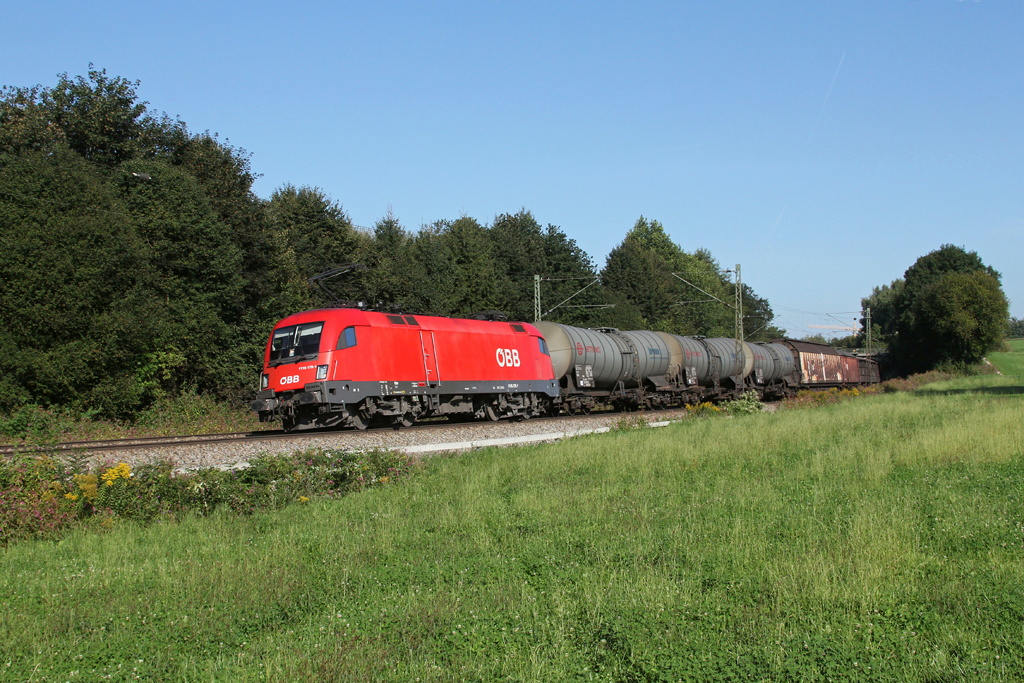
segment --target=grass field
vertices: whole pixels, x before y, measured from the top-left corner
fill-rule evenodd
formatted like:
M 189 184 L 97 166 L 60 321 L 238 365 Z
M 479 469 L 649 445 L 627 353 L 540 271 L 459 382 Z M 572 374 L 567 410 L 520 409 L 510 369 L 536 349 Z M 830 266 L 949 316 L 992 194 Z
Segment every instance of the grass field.
M 0 554 L 0 680 L 267 680 L 534 681 L 817 680 L 970 681 L 1024 680 L 1024 347 L 990 358 L 1004 373 L 934 384 L 915 392 L 870 396 L 827 407 L 725 419 L 692 420 L 662 429 L 624 431 L 551 445 L 432 458 L 414 477 L 398 485 L 247 517 L 224 514 L 142 529 L 122 525 L 102 534 L 78 532 L 56 543 L 30 542 L 14 545 Z
M 1024 339 L 1019 339 L 1006 342 L 1012 351 L 1004 352 L 991 353 L 988 358 L 1003 374 L 1013 376 L 1024 377 Z

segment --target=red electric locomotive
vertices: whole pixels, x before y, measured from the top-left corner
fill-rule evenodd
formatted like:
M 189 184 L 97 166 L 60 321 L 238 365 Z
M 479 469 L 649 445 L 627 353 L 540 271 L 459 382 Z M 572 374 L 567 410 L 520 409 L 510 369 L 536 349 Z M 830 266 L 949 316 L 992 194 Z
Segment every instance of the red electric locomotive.
M 387 418 L 396 426 L 407 426 L 420 417 L 457 413 L 495 420 L 504 417 L 528 417 L 555 411 L 553 400 L 560 394 L 546 343 L 536 328 L 528 323 L 383 313 L 350 308 L 307 310 L 279 321 L 267 343 L 260 391 L 250 407 L 264 422 L 280 418 L 286 430 L 345 425 L 363 429 L 374 418 Z

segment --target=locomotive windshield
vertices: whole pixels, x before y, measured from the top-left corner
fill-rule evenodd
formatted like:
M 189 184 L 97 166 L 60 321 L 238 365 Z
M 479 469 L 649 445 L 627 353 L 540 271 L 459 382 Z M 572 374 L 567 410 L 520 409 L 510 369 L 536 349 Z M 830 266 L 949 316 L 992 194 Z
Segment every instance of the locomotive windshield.
M 269 359 L 270 365 L 276 365 L 316 358 L 318 354 L 323 322 L 315 322 L 280 328 L 273 332 Z

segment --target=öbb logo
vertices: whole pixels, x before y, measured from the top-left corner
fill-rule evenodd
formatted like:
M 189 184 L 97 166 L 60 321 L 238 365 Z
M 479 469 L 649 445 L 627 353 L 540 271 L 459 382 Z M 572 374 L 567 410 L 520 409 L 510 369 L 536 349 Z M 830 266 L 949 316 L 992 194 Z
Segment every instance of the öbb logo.
M 496 351 L 496 358 L 497 362 L 500 367 L 520 367 L 520 359 L 517 349 L 499 348 Z

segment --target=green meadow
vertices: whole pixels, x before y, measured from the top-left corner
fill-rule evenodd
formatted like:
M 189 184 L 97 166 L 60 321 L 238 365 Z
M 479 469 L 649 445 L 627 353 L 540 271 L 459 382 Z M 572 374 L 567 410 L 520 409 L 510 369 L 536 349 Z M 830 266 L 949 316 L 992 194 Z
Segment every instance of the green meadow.
M 426 460 L 413 476 L 397 484 L 244 517 L 228 512 L 143 528 L 121 523 L 104 532 L 79 530 L 58 541 L 24 541 L 0 551 L 0 681 L 150 680 L 185 681 L 702 681 L 999 681 L 1024 679 L 1024 345 L 1018 341 L 1011 352 L 989 356 L 1002 373 L 935 383 L 913 392 L 882 393 L 815 408 L 686 421 L 660 429 L 629 429 L 531 448 L 493 449 Z
M 1024 339 L 1017 339 L 1006 342 L 1010 352 L 1003 352 L 991 353 L 988 358 L 1004 375 L 1020 377 L 1024 377 Z

